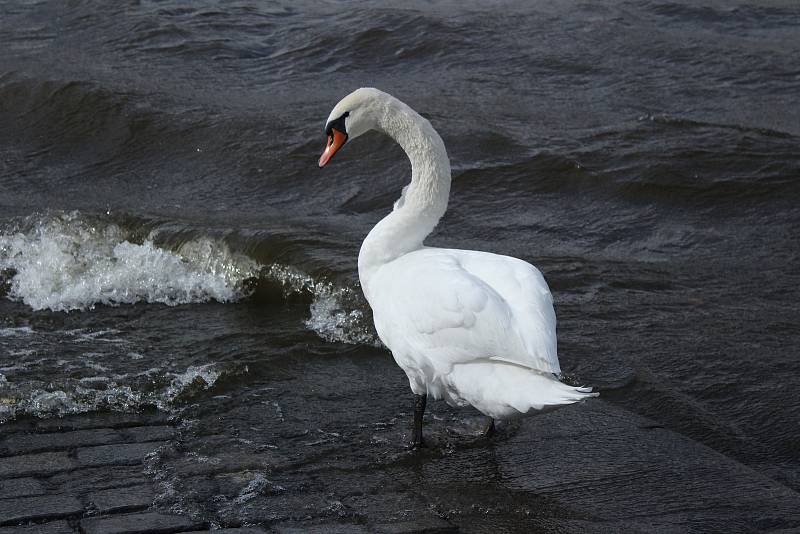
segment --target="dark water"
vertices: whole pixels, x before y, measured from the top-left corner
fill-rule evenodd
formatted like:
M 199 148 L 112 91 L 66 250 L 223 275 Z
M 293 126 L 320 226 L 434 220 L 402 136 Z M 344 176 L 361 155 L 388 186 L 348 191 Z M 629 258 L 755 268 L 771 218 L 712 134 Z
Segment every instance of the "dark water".
M 183 422 L 181 437 L 147 466 L 160 489 L 158 506 L 204 518 L 216 525 L 366 525 L 439 516 L 466 532 L 755 531 L 800 527 L 800 310 L 800 9 L 795 2 L 655 2 L 466 5 L 305 2 L 18 1 L 0 4 L 0 361 L 0 421 L 99 410 L 137 410 L 153 405 Z M 429 244 L 513 254 L 537 265 L 549 281 L 557 305 L 561 364 L 568 380 L 599 387 L 601 399 L 505 426 L 491 443 L 476 437 L 482 419 L 471 411 L 432 405 L 427 425 L 434 447 L 417 455 L 403 452 L 412 403 L 404 376 L 377 342 L 356 276 L 356 258 L 362 237 L 390 208 L 410 173 L 400 148 L 376 134 L 354 141 L 323 171 L 315 166 L 324 142 L 323 122 L 338 99 L 359 86 L 376 86 L 399 97 L 429 118 L 447 144 L 455 173 L 450 208 Z

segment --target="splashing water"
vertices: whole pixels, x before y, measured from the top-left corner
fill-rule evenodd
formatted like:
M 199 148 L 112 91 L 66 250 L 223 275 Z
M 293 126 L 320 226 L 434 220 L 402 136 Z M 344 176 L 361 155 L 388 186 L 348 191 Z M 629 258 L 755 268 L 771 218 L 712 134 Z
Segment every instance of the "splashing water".
M 149 239 L 140 244 L 130 242 L 125 232 L 115 224 L 92 225 L 76 212 L 38 220 L 27 230 L 0 233 L 0 269 L 13 271 L 8 296 L 22 301 L 36 310 L 66 311 L 90 308 L 97 304 L 115 305 L 142 302 L 161 303 L 171 305 L 209 301 L 230 302 L 244 297 L 243 282 L 254 274 L 258 264 L 245 256 L 232 254 L 226 245 L 203 238 L 184 244 L 178 254 L 159 248 Z
M 203 236 L 181 244 L 174 252 L 154 244 L 153 232 L 140 244 L 130 241 L 130 233 L 112 222 L 95 220 L 78 212 L 71 212 L 27 219 L 0 232 L 0 272 L 6 273 L 9 298 L 23 302 L 35 310 L 69 311 L 91 309 L 97 305 L 118 305 L 142 302 L 172 305 L 213 301 L 235 302 L 249 296 L 248 280 L 258 277 L 280 284 L 285 295 L 307 293 L 311 295 L 310 315 L 304 324 L 327 342 L 380 345 L 369 321 L 366 304 L 357 289 L 313 277 L 293 267 L 279 264 L 263 266 L 245 255 L 232 252 L 225 242 Z M 0 335 L 22 335 L 26 332 L 4 329 Z
M 378 346 L 380 343 L 371 326 L 367 315 L 364 311 L 366 304 L 358 291 L 346 286 L 342 287 L 325 280 L 318 280 L 294 268 L 276 264 L 264 269 L 263 275 L 281 283 L 285 293 L 294 293 L 309 292 L 314 296 L 310 308 L 310 316 L 305 322 L 306 327 L 314 331 L 323 339 L 330 342 L 341 342 L 351 344 L 368 344 Z
M 155 369 L 148 370 L 135 376 L 118 376 L 117 380 L 106 377 L 95 377 L 80 379 L 67 378 L 47 383 L 36 381 L 15 382 L 0 373 L 0 423 L 24 414 L 39 417 L 61 416 L 100 410 L 127 412 L 137 411 L 145 406 L 154 406 L 167 413 L 179 412 L 188 400 L 213 387 L 221 376 L 247 374 L 248 366 L 206 364 L 199 366 L 191 366 L 182 372 L 178 373 Z

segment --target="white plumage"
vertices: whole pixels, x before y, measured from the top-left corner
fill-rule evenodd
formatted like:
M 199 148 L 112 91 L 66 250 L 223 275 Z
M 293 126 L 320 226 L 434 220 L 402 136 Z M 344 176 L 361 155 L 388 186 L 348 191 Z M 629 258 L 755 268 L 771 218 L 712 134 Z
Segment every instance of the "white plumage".
M 359 89 L 346 97 L 334 108 L 325 127 L 331 140 L 319 163 L 322 167 L 345 142 L 369 130 L 380 130 L 395 139 L 405 150 L 412 164 L 411 183 L 405 188 L 393 211 L 375 226 L 364 241 L 359 256 L 359 274 L 363 291 L 373 310 L 376 330 L 408 377 L 412 391 L 418 396 L 428 395 L 458 406 L 471 405 L 492 418 L 503 418 L 560 406 L 598 395 L 587 388 L 571 387 L 560 382 L 556 340 L 556 320 L 549 288 L 538 269 L 519 259 L 485 252 L 424 247 L 423 242 L 446 210 L 451 181 L 449 160 L 442 141 L 429 122 L 394 97 L 374 89 Z

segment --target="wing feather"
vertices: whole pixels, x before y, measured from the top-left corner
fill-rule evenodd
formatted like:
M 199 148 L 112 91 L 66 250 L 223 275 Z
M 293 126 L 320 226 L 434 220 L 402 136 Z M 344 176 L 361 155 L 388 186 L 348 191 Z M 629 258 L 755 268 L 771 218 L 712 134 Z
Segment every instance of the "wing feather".
M 533 266 L 515 258 L 471 251 L 426 248 L 408 254 L 382 267 L 376 275 L 375 286 L 382 288 L 371 300 L 377 330 L 381 338 L 402 365 L 401 359 L 409 360 L 418 366 L 432 368 L 436 374 L 451 372 L 452 365 L 487 358 L 510 362 L 543 372 L 560 373 L 556 350 L 555 319 L 550 292 L 541 274 Z

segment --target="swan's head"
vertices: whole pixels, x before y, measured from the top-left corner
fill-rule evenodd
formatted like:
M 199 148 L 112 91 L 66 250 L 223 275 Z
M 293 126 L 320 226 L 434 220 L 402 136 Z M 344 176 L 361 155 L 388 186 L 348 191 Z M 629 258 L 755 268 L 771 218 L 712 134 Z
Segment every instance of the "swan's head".
M 327 144 L 324 151 L 319 160 L 319 167 L 324 167 L 333 156 L 349 139 L 353 139 L 377 126 L 377 112 L 380 108 L 381 102 L 391 97 L 381 91 L 371 88 L 360 88 L 346 96 L 335 106 L 326 123 L 325 130 L 327 137 Z

